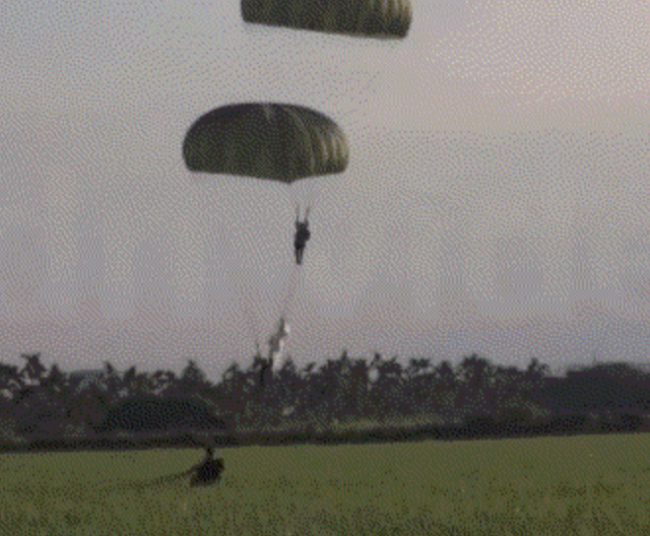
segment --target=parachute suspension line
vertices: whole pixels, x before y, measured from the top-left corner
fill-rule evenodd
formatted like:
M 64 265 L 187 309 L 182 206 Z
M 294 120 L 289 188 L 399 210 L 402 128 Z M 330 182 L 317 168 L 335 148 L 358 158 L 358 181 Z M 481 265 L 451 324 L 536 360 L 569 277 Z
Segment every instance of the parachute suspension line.
M 385 57 L 382 61 L 382 68 L 372 75 L 369 81 L 365 85 L 362 90 L 349 100 L 347 101 L 350 105 L 343 109 L 333 107 L 333 111 L 336 116 L 340 118 L 346 119 L 359 110 L 359 108 L 367 103 L 370 97 L 368 90 L 373 86 L 374 86 L 378 78 L 382 77 L 384 68 L 387 61 Z M 366 96 L 360 100 L 359 100 L 359 96 Z
M 361 91 L 357 92 L 355 96 L 345 99 L 346 104 L 350 104 L 344 108 L 338 108 L 334 105 L 332 109 L 333 114 L 334 114 L 341 119 L 346 119 L 358 111 L 360 107 L 366 104 L 370 98 L 369 89 L 376 85 L 384 76 L 386 65 L 388 62 L 388 57 L 393 55 L 391 54 L 379 54 L 382 58 L 379 63 L 380 63 L 379 67 L 374 74 L 372 74 L 369 81 L 364 86 Z
M 282 304 L 281 313 L 281 317 L 286 319 L 289 312 L 289 310 L 294 298 L 296 289 L 300 280 L 301 267 L 294 264 L 292 272 L 289 280 L 288 287 L 284 300 Z
M 253 317 L 252 294 L 250 286 L 246 283 L 245 278 L 242 272 L 235 272 L 235 279 L 239 281 L 239 292 L 243 297 L 240 303 L 241 303 L 249 333 L 257 348 L 259 348 L 260 340 L 259 330 L 256 329 L 256 325 L 260 321 L 256 322 Z
M 317 194 L 312 189 L 307 190 L 307 200 L 305 209 L 303 210 L 302 204 L 298 202 L 296 204 L 296 219 L 300 221 L 304 221 L 308 218 L 311 211 L 311 207 L 314 203 Z
M 243 311 L 249 335 L 254 342 L 259 349 L 260 339 L 259 329 L 256 329 L 256 324 L 259 325 L 259 318 L 256 323 L 253 317 L 253 308 L 252 303 L 253 299 L 251 287 L 243 270 L 229 267 L 230 279 L 235 282 L 236 290 L 240 297 L 239 302 Z M 230 244 L 230 248 L 237 260 L 237 266 L 244 266 L 241 262 L 240 255 L 228 233 L 228 240 Z

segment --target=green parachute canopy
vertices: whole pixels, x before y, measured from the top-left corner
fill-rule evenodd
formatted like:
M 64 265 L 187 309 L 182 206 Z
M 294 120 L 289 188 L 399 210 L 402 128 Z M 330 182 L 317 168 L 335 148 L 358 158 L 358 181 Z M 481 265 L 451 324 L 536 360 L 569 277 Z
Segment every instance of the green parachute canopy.
M 242 17 L 246 23 L 261 24 L 330 33 L 376 38 L 406 38 L 412 18 L 412 8 L 409 0 L 241 0 Z
M 190 171 L 234 175 L 273 180 L 289 183 L 305 178 L 342 172 L 346 169 L 349 159 L 349 152 L 345 135 L 338 125 L 322 114 L 304 107 L 286 104 L 262 103 L 244 103 L 220 107 L 199 118 L 191 127 L 186 135 L 183 148 L 183 155 L 187 167 Z

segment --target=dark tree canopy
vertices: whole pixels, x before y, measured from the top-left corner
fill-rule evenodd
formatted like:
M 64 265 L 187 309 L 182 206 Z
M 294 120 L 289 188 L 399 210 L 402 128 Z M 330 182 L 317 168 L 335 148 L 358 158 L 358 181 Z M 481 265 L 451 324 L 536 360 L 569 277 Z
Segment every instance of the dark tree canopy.
M 217 429 L 221 430 L 225 428 L 225 424 L 213 415 L 207 405 L 197 400 L 181 397 L 161 398 L 154 396 L 138 396 L 128 399 L 118 404 L 110 410 L 100 427 L 102 432 L 121 430 L 132 432 L 145 432 L 165 430 L 194 429 Z

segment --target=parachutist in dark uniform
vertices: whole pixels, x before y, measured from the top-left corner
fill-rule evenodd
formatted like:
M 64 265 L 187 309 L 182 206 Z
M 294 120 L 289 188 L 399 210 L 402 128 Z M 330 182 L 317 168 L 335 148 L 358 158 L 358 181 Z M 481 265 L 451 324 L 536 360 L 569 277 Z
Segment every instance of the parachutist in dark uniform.
M 214 449 L 210 446 L 206 446 L 206 455 L 203 461 L 192 469 L 193 474 L 190 483 L 190 487 L 207 486 L 215 483 L 219 480 L 220 476 L 224 469 L 224 464 L 223 459 L 220 458 L 214 459 Z
M 304 251 L 307 242 L 311 235 L 308 227 L 309 225 L 308 218 L 309 212 L 309 208 L 307 208 L 305 220 L 301 222 L 299 218 L 299 213 L 297 213 L 296 223 L 295 221 L 296 231 L 294 241 L 294 245 L 297 265 L 301 265 Z

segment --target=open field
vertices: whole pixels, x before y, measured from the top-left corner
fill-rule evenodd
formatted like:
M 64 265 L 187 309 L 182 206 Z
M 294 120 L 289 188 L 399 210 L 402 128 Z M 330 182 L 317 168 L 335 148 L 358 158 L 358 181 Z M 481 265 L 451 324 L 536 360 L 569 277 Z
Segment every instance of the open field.
M 214 487 L 190 490 L 186 480 L 155 483 L 155 478 L 182 472 L 201 459 L 202 452 L 191 450 L 169 450 L 0 455 L 0 532 L 3 536 L 144 535 L 301 535 L 506 535 L 650 535 L 650 434 L 634 434 L 452 442 L 427 442 L 373 445 L 265 447 L 228 448 L 220 452 L 227 467 L 222 481 Z

